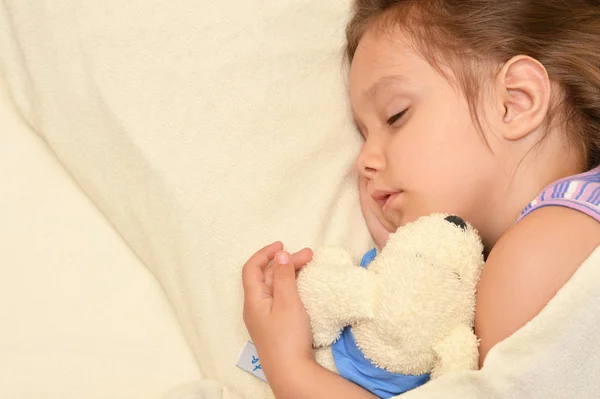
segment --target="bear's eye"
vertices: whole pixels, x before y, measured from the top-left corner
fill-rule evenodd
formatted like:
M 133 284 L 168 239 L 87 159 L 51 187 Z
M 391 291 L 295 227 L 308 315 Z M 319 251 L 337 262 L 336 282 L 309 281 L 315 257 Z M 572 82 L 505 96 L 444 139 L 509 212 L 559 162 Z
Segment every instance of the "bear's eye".
M 460 274 L 456 272 L 452 272 L 456 279 L 460 281 L 461 281 L 461 276 Z

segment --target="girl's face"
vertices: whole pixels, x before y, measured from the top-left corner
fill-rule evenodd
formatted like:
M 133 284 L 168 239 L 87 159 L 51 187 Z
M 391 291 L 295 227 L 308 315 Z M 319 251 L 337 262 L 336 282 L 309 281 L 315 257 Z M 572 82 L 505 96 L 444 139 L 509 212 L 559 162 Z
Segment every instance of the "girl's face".
M 356 123 L 366 141 L 355 163 L 360 176 L 360 194 L 362 210 L 372 235 L 380 248 L 384 246 L 389 234 L 399 227 L 424 215 L 439 212 L 455 214 L 472 223 L 482 234 L 491 211 L 496 208 L 502 184 L 498 185 L 499 162 L 484 139 L 494 140 L 488 132 L 481 134 L 472 118 L 467 101 L 463 94 L 408 45 L 402 34 L 378 34 L 369 30 L 361 40 L 354 57 L 350 73 L 350 96 Z M 481 124 L 486 128 L 485 118 Z

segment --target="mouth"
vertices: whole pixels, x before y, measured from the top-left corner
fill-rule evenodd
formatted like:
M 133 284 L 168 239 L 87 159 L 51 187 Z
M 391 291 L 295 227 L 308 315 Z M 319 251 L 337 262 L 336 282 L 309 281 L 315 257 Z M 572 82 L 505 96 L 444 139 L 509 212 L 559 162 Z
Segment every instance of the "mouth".
M 387 205 L 391 203 L 394 198 L 397 198 L 395 197 L 401 193 L 399 192 L 390 192 L 378 191 L 374 191 L 372 194 L 372 198 L 378 203 L 382 210 L 383 211 L 385 212 Z

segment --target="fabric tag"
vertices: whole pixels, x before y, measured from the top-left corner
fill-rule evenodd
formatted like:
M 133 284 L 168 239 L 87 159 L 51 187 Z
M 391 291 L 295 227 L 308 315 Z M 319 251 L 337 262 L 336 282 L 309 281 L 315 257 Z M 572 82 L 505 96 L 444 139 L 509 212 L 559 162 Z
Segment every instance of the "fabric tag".
M 252 342 L 248 341 L 244 346 L 237 361 L 236 365 L 240 368 L 252 374 L 256 377 L 266 382 L 267 382 L 260 363 L 255 346 Z

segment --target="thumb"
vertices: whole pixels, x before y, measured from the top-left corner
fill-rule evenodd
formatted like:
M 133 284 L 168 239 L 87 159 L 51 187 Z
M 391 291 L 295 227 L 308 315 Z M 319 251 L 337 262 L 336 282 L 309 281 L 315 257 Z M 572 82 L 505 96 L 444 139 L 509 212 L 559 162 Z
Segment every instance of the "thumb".
M 296 284 L 296 271 L 291 257 L 289 253 L 283 251 L 277 253 L 274 260 L 273 291 L 273 306 L 281 306 L 286 307 L 299 299 Z

